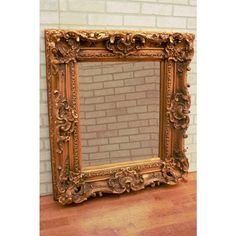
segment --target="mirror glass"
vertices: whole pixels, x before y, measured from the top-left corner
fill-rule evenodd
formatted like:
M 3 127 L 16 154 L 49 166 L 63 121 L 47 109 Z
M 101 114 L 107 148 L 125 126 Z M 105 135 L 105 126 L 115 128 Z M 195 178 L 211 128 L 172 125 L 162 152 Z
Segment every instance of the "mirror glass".
M 79 85 L 80 107 L 80 116 L 81 138 L 83 166 L 95 166 L 114 163 L 154 158 L 152 157 L 158 157 L 159 139 L 159 115 L 160 93 L 160 62 L 151 61 L 149 62 L 131 62 L 120 61 L 116 62 L 83 62 L 79 63 Z

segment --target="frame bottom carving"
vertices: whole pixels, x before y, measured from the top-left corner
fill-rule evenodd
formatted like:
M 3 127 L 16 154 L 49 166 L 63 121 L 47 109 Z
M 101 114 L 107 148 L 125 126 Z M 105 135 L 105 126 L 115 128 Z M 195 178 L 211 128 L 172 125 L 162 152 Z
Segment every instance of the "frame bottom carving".
M 158 158 L 156 159 L 152 159 L 140 162 L 141 161 L 132 162 L 127 168 L 127 163 L 123 164 L 119 167 L 115 167 L 107 165 L 107 167 L 101 166 L 101 169 L 97 168 L 93 170 L 90 168 L 86 169 L 82 172 L 75 172 L 68 170 L 65 163 L 65 168 L 60 172 L 59 181 L 57 185 L 59 196 L 57 200 L 62 204 L 65 205 L 73 203 L 80 203 L 86 200 L 90 197 L 102 196 L 103 193 L 116 194 L 121 194 L 125 192 L 136 191 L 144 189 L 147 186 L 155 187 L 161 184 L 166 184 L 173 185 L 177 183 L 183 178 L 182 174 L 172 162 L 164 162 Z

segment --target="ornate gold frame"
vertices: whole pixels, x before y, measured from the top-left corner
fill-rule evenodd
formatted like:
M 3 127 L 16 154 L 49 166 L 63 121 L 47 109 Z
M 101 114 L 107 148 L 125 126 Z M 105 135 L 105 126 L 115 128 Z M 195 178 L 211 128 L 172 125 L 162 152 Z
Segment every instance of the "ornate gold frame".
M 189 166 L 188 160 L 185 155 L 184 140 L 189 123 L 190 98 L 186 76 L 193 53 L 193 47 L 194 35 L 187 33 L 137 32 L 133 31 L 98 31 L 56 30 L 45 30 L 48 100 L 52 170 L 54 199 L 63 204 L 80 203 L 97 194 L 102 197 L 102 193 L 111 193 L 120 194 L 127 191 L 144 189 L 148 185 L 154 186 L 162 183 L 175 184 L 186 177 Z M 158 60 L 161 64 L 161 96 L 160 107 L 161 111 L 160 124 L 160 131 L 159 158 L 93 167 L 82 168 L 80 136 L 79 102 L 78 85 L 78 61 L 102 61 L 126 60 Z

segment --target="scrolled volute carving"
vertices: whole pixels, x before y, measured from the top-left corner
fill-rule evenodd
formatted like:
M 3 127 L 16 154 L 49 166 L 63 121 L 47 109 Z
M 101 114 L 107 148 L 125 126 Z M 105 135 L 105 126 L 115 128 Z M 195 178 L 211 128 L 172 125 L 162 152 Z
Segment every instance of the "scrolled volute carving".
M 59 195 L 58 201 L 63 205 L 70 204 L 73 202 L 79 202 L 82 195 L 83 196 L 85 193 L 85 181 L 84 174 L 81 172 L 76 172 L 69 170 L 69 163 L 67 163 L 64 168 L 60 171 L 60 173 L 57 186 Z M 83 198 L 81 200 L 85 200 L 87 199 Z
M 118 171 L 115 172 L 113 176 L 108 181 L 108 185 L 112 190 L 113 193 L 122 193 L 126 191 L 128 192 L 131 190 L 136 191 L 144 188 L 144 181 L 142 175 L 140 174 L 135 170 L 133 170 L 129 167 L 125 168 L 122 168 Z
M 46 31 L 46 38 L 49 52 L 51 53 L 50 59 L 52 64 L 68 63 L 71 61 L 79 61 L 79 53 L 82 48 L 95 47 L 97 43 L 101 43 L 99 47 L 103 47 L 110 52 L 119 57 L 125 57 L 136 51 L 144 48 L 150 45 L 154 48 L 163 48 L 166 54 L 165 57 L 169 60 L 180 61 L 178 62 L 190 61 L 193 55 L 193 45 L 194 35 L 186 33 L 166 33 L 158 32 L 160 33 L 142 32 L 127 32 L 123 31 L 118 33 L 114 31 L 109 31 L 105 32 L 101 31 L 95 32 L 76 31 L 72 30 L 71 31 L 63 30 L 52 30 L 50 31 Z
M 167 54 L 167 56 L 166 56 L 168 60 L 174 60 L 175 62 L 180 61 L 178 62 L 190 61 L 192 57 L 194 52 L 193 45 L 194 35 L 192 34 L 185 34 L 175 33 L 171 35 L 169 35 L 168 40 L 165 46 L 165 50 Z
M 144 36 L 140 34 L 134 34 L 129 33 L 125 34 L 114 34 L 110 36 L 109 40 L 107 40 L 105 44 L 107 49 L 115 54 L 119 55 L 123 55 L 123 56 L 127 55 L 132 52 L 138 50 L 144 46 L 145 42 L 145 36 Z
M 57 147 L 56 152 L 60 154 L 63 150 L 63 143 L 64 143 L 70 140 L 70 137 L 74 131 L 75 125 L 78 121 L 78 114 L 71 107 L 68 102 L 59 92 L 60 91 L 55 90 L 54 93 L 55 98 L 56 116 L 56 130 L 58 134 L 57 137 L 58 137 L 56 141 L 57 143 Z
M 190 117 L 189 119 L 190 107 L 191 104 L 190 99 L 190 95 L 187 93 L 180 92 L 176 92 L 173 97 L 170 105 L 167 109 L 167 115 L 174 128 L 178 129 L 183 131 L 184 135 L 185 136 L 186 136 L 185 133 L 189 125 L 189 123 Z

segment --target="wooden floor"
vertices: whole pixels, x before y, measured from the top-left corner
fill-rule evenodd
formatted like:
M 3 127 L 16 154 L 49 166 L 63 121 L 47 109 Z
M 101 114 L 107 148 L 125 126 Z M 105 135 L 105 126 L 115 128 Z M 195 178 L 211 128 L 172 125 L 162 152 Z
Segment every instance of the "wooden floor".
M 152 188 L 151 187 L 141 191 L 118 195 L 106 195 L 101 198 L 90 199 L 81 204 L 63 207 L 52 200 L 52 196 L 41 197 L 40 224 L 41 236 L 104 236 L 125 235 L 150 236 L 196 236 L 196 173 L 190 173 L 188 182 L 179 184 L 174 186 L 163 186 Z

